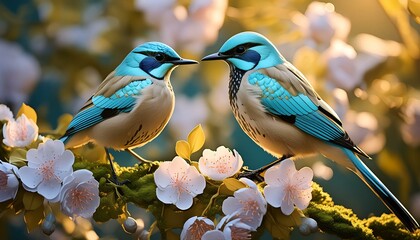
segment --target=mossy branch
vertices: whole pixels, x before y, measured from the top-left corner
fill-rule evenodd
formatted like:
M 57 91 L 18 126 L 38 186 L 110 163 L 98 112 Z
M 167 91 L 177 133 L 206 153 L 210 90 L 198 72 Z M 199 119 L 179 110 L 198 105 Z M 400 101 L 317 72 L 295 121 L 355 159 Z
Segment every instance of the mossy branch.
M 115 164 L 119 178 L 123 180 L 128 179 L 130 182 L 122 186 L 115 186 L 107 180 L 110 176 L 109 164 L 101 164 L 83 161 L 74 163 L 74 170 L 84 168 L 92 171 L 95 177 L 100 183 L 100 188 L 101 204 L 94 215 L 94 219 L 99 222 L 103 222 L 113 219 L 117 219 L 125 210 L 124 206 L 128 203 L 132 203 L 151 212 L 160 223 L 157 225 L 161 232 L 167 232 L 174 228 L 182 228 L 182 225 L 189 217 L 199 215 L 206 209 L 210 200 L 218 191 L 216 186 L 208 184 L 203 194 L 196 197 L 193 207 L 185 211 L 181 211 L 170 205 L 163 205 L 156 197 L 156 187 L 153 177 L 153 173 L 159 165 L 158 162 L 142 164 L 131 167 L 120 167 Z M 308 208 L 304 211 L 305 215 L 316 220 L 321 231 L 327 233 L 332 234 L 344 239 L 420 239 L 420 231 L 412 233 L 405 229 L 402 223 L 392 214 L 384 214 L 379 217 L 373 216 L 366 219 L 360 219 L 352 210 L 339 205 L 335 205 L 330 195 L 324 191 L 317 183 L 313 183 L 313 198 Z M 221 212 L 221 203 L 226 196 L 221 195 L 213 199 L 214 202 L 208 212 L 213 215 Z

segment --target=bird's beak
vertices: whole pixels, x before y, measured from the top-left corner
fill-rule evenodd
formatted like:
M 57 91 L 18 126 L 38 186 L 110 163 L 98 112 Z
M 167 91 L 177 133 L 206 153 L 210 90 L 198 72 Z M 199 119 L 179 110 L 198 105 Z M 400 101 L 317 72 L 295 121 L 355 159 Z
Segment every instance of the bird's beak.
M 220 54 L 221 53 L 215 53 L 208 55 L 201 59 L 201 61 L 205 61 L 218 60 L 224 60 L 228 58 L 229 58 L 229 56 Z
M 173 64 L 176 65 L 183 65 L 194 64 L 198 64 L 198 62 L 194 60 L 186 59 L 178 59 L 169 61 L 168 62 Z

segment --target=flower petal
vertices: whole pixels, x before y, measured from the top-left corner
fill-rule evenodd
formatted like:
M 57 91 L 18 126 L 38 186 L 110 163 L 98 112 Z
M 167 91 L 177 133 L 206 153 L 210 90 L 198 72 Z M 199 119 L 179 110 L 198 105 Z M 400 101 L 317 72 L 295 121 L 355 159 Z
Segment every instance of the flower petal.
M 201 240 L 226 240 L 225 236 L 222 231 L 218 230 L 211 230 L 209 231 L 208 231 L 202 236 Z
M 190 166 L 187 171 L 187 173 L 186 173 L 190 181 L 185 184 L 187 190 L 189 191 L 195 196 L 199 194 L 203 193 L 206 183 L 205 179 L 198 171 L 195 167 L 191 166 Z
M 184 210 L 188 209 L 192 206 L 193 202 L 193 197 L 189 194 L 184 192 L 180 194 L 178 200 L 175 204 L 180 210 Z
M 242 204 L 239 201 L 239 200 L 233 197 L 229 197 L 225 199 L 222 204 L 222 210 L 225 215 L 230 215 L 238 210 L 242 208 Z
M 286 194 L 282 202 L 281 207 L 281 211 L 286 215 L 290 215 L 294 210 L 294 204 L 289 193 L 287 191 Z
M 264 188 L 264 193 L 267 203 L 276 208 L 280 207 L 282 204 L 283 200 L 285 196 L 285 192 L 283 187 L 280 187 L 268 185 Z
M 154 180 L 156 185 L 160 188 L 165 188 L 169 186 L 171 182 L 172 181 L 171 176 L 168 171 L 168 170 L 170 166 L 170 162 L 162 162 L 157 170 L 155 171 L 154 176 Z
M 32 189 L 38 186 L 43 179 L 43 177 L 38 173 L 37 169 L 31 168 L 27 166 L 24 166 L 19 169 L 19 175 L 23 184 L 28 187 Z
M 307 189 L 311 187 L 313 176 L 313 171 L 311 168 L 307 167 L 304 167 L 302 168 L 294 174 L 292 181 L 292 184 L 300 189 Z
M 38 193 L 43 196 L 48 200 L 50 200 L 56 198 L 60 192 L 61 186 L 61 182 L 59 179 L 53 178 L 48 181 L 45 180 L 40 183 L 37 188 Z
M 156 191 L 157 198 L 164 203 L 168 204 L 172 204 L 176 202 L 178 199 L 178 192 L 176 188 L 169 186 L 168 187 L 163 189 L 157 188 Z
M 312 198 L 312 188 L 308 188 L 310 189 L 303 190 L 296 194 L 295 199 L 294 197 L 294 202 L 297 208 L 301 209 L 302 210 L 306 209 L 308 207 L 309 203 Z

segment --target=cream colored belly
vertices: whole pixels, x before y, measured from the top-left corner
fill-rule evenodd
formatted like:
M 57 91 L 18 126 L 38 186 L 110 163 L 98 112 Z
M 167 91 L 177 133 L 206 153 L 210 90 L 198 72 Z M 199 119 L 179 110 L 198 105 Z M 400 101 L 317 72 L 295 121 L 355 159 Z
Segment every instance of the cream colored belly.
M 167 87 L 144 93 L 143 97 L 130 113 L 121 113 L 114 117 L 108 119 L 74 135 L 66 145 L 69 147 L 76 147 L 84 144 L 88 142 L 94 142 L 102 146 L 108 147 L 119 150 L 143 146 L 158 136 L 167 124 L 173 112 L 174 106 L 174 95 Z

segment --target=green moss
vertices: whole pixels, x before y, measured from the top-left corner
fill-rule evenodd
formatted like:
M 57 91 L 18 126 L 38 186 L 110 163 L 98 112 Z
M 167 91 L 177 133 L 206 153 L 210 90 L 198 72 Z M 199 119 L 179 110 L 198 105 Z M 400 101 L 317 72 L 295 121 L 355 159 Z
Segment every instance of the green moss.
M 158 162 L 142 164 L 131 167 L 120 167 L 116 164 L 114 164 L 119 180 L 129 180 L 129 182 L 121 186 L 116 186 L 108 181 L 110 177 L 110 168 L 108 164 L 99 164 L 95 162 L 77 161 L 74 165 L 74 169 L 87 169 L 93 172 L 94 177 L 99 180 L 100 186 L 100 206 L 94 215 L 94 219 L 99 222 L 103 222 L 116 218 L 123 213 L 125 204 L 131 202 L 142 208 L 147 209 L 155 216 L 158 221 L 158 227 L 165 232 L 169 228 L 182 226 L 182 220 L 185 220 L 192 216 L 200 215 L 203 210 L 209 205 L 210 199 L 214 196 L 213 200 L 206 213 L 207 217 L 213 218 L 215 216 L 221 214 L 221 208 L 223 200 L 229 196 L 223 195 L 218 195 L 218 185 L 208 183 L 202 195 L 196 196 L 194 206 L 186 211 L 180 211 L 173 206 L 163 204 L 156 198 L 156 187 L 153 174 L 159 166 Z M 308 207 L 304 212 L 307 216 L 316 220 L 321 231 L 332 234 L 344 239 L 404 239 L 416 239 L 420 240 L 420 231 L 414 234 L 407 231 L 395 216 L 391 214 L 385 214 L 380 217 L 371 217 L 367 219 L 359 219 L 353 211 L 342 206 L 335 205 L 330 195 L 324 191 L 317 183 L 313 183 L 312 201 Z

